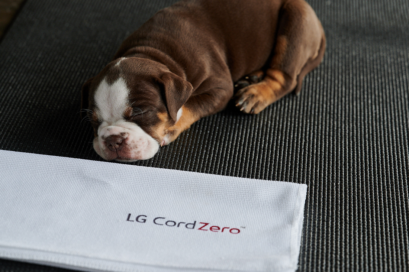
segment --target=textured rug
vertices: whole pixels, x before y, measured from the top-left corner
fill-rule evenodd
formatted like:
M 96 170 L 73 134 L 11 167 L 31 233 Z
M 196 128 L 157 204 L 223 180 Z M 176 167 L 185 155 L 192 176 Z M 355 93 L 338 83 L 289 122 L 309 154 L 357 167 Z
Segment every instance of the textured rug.
M 169 146 L 163 148 L 153 159 L 134 163 L 138 165 L 269 180 L 283 180 L 308 185 L 299 271 L 409 271 L 409 25 L 409 2 L 405 0 L 347 0 L 343 1 L 321 0 L 309 0 L 325 28 L 328 45 L 323 63 L 306 77 L 300 97 L 289 95 L 256 116 L 244 115 L 230 105 L 225 111 L 199 121 Z M 123 39 L 157 11 L 173 2 L 161 0 L 116 1 L 100 0 L 72 1 L 28 0 L 0 44 L 0 149 L 96 160 L 101 160 L 92 149 L 92 128 L 79 118 L 80 91 L 83 81 L 99 72 L 112 57 Z M 4 260 L 0 260 L 0 271 L 63 271 L 65 270 Z

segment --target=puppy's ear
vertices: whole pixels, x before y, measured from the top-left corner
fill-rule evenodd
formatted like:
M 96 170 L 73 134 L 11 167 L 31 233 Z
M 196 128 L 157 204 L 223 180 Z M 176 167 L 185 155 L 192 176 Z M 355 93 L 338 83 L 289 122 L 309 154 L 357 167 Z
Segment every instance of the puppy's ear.
M 191 95 L 193 91 L 193 87 L 189 82 L 174 74 L 169 72 L 161 75 L 161 81 L 163 82 L 165 90 L 165 95 L 168 111 L 171 118 L 175 121 L 177 120 L 177 113 L 180 108 L 184 105 Z
M 83 84 L 81 94 L 81 108 L 80 115 L 81 119 L 85 117 L 86 115 L 86 109 L 88 109 L 89 105 L 89 89 L 92 82 L 93 78 L 90 78 Z

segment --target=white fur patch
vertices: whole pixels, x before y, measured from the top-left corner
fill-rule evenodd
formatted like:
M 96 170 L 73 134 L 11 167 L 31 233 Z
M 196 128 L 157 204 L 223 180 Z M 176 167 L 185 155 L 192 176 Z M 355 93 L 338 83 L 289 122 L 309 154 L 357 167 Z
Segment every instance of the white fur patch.
M 115 64 L 115 66 L 119 66 L 121 62 L 125 59 L 126 59 L 124 56 L 123 58 L 119 58 L 121 59 Z
M 120 78 L 111 85 L 109 85 L 105 78 L 99 85 L 95 94 L 95 100 L 98 110 L 97 114 L 100 120 L 101 121 L 105 121 L 111 124 L 119 120 L 123 119 L 123 113 L 128 105 L 128 100 L 129 90 L 126 85 L 124 79 Z
M 180 108 L 177 113 L 177 117 L 176 122 L 179 120 L 182 115 L 183 110 L 181 109 L 183 108 Z

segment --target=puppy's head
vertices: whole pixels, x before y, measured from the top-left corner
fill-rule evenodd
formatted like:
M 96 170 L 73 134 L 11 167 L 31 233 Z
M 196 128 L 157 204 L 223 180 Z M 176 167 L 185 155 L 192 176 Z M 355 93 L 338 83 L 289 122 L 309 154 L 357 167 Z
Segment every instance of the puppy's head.
M 149 159 L 153 157 L 159 149 L 160 145 L 168 144 L 166 134 L 168 128 L 174 125 L 182 113 L 181 107 L 187 100 L 192 92 L 192 85 L 185 80 L 169 71 L 166 66 L 152 60 L 134 57 L 116 59 L 109 64 L 95 77 L 88 80 L 84 85 L 82 91 L 82 105 L 83 111 L 89 119 L 94 130 L 94 137 L 93 146 L 96 152 L 105 160 L 132 161 Z

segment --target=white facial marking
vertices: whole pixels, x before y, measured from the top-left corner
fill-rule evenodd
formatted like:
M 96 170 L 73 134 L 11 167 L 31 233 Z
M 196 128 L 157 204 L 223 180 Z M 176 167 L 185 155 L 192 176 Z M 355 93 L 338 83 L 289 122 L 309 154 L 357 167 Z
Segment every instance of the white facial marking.
M 128 105 L 128 100 L 129 90 L 126 85 L 125 81 L 121 78 L 120 78 L 111 85 L 109 85 L 105 78 L 99 85 L 95 94 L 95 100 L 97 107 L 100 110 L 97 114 L 101 121 L 105 121 L 109 123 L 113 123 L 119 120 L 123 119 L 123 113 Z
M 107 160 L 111 160 L 115 159 L 121 161 L 130 162 L 140 160 L 148 159 L 154 156 L 157 152 L 159 148 L 158 142 L 133 122 L 126 121 L 122 116 L 129 104 L 128 97 L 129 91 L 124 80 L 120 78 L 110 85 L 109 85 L 105 79 L 101 82 L 96 91 L 94 98 L 98 109 L 96 111 L 101 123 L 98 129 L 98 136 L 94 139 L 93 143 L 95 151 L 103 158 Z M 123 142 L 118 149 L 113 150 L 107 147 L 106 139 L 113 135 L 117 136 L 124 135 Z

